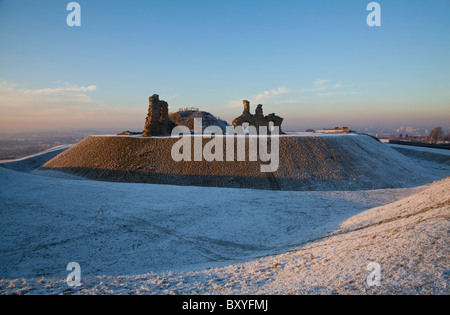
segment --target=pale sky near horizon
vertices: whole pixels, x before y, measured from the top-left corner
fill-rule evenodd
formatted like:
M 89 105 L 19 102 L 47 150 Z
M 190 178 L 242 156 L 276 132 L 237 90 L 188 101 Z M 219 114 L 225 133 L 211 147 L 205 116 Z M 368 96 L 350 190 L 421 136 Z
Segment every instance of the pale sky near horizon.
M 168 102 L 172 112 L 181 107 L 198 107 L 230 122 L 242 113 L 242 99 L 250 99 L 253 111 L 258 103 L 264 104 L 264 114 L 275 113 L 283 117 L 285 129 L 296 130 L 339 126 L 362 127 L 391 127 L 410 126 L 428 128 L 441 126 L 448 130 L 450 121 L 450 0 L 377 1 L 381 6 L 381 27 L 369 27 L 366 22 L 368 0 L 267 1 L 263 0 L 192 1 L 157 0 L 108 1 L 104 0 L 77 1 L 81 7 L 81 27 L 69 27 L 66 23 L 68 0 L 0 0 L 0 130 L 67 128 L 112 128 L 142 130 L 148 107 L 148 97 L 155 93 Z

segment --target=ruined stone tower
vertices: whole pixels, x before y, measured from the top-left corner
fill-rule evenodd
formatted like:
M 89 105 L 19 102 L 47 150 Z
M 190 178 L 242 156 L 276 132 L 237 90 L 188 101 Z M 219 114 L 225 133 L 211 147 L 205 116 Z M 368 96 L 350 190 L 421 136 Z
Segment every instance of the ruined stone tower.
M 159 95 L 155 94 L 149 98 L 149 105 L 148 114 L 146 120 L 143 136 L 148 137 L 153 136 L 166 135 L 170 135 L 172 131 L 177 125 L 169 118 L 168 107 L 168 103 L 159 99 Z

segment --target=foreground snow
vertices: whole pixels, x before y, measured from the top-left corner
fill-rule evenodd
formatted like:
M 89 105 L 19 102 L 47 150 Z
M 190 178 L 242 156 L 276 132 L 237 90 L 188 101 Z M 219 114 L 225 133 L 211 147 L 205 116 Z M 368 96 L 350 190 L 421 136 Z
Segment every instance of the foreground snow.
M 218 294 L 421 293 L 448 294 L 449 270 L 448 246 L 450 178 L 430 185 L 416 188 L 363 191 L 307 192 L 273 191 L 98 182 L 81 179 L 75 180 L 44 176 L 39 172 L 20 172 L 0 167 L 0 228 L 2 240 L 0 247 L 0 294 Z M 66 267 L 70 261 L 81 264 L 82 286 L 71 290 L 64 280 L 68 274 Z M 366 280 L 371 271 L 366 269 L 371 262 L 381 267 L 381 286 L 370 287 Z M 434 169 L 435 176 L 448 177 L 448 169 Z M 30 168 L 26 161 L 21 161 L 21 167 Z
M 448 294 L 450 270 L 448 247 L 449 238 L 450 194 L 450 177 L 429 186 L 424 190 L 407 198 L 391 204 L 373 209 L 348 219 L 327 236 L 308 245 L 291 250 L 279 255 L 265 257 L 244 263 L 230 265 L 225 267 L 186 272 L 150 273 L 133 276 L 110 276 L 86 277 L 82 279 L 82 286 L 75 289 L 68 288 L 65 281 L 52 278 L 0 280 L 0 293 L 57 294 L 61 293 L 72 294 L 363 294 Z M 370 286 L 367 280 L 373 270 L 366 268 L 374 263 L 380 266 L 380 286 Z
M 343 220 L 363 211 L 407 196 L 417 190 L 401 189 L 346 192 L 289 192 L 141 184 L 100 182 L 84 180 L 70 180 L 40 176 L 0 168 L 0 198 L 2 202 L 0 226 L 2 234 L 0 265 L 0 278 L 67 276 L 65 266 L 72 261 L 80 263 L 86 276 L 109 275 L 126 275 L 156 272 L 190 270 L 232 263 L 278 253 L 314 240 L 333 230 Z

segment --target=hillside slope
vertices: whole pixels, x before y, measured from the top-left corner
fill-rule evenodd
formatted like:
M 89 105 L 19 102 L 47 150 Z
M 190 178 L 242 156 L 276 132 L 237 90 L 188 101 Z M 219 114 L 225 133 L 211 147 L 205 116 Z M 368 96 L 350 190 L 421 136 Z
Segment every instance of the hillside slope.
M 79 240 L 81 248 L 74 246 L 78 239 L 76 235 L 67 240 L 59 238 L 54 234 L 55 239 L 46 246 L 36 246 L 35 251 L 27 251 L 28 266 L 24 261 L 10 266 L 10 275 L 19 272 L 18 266 L 42 275 L 33 277 L 7 278 L 0 281 L 0 294 L 223 294 L 447 294 L 450 281 L 449 257 L 450 199 L 450 177 L 422 188 L 407 198 L 358 214 L 345 221 L 334 231 L 306 245 L 301 245 L 282 254 L 258 258 L 248 262 L 234 264 L 213 269 L 211 261 L 207 269 L 184 272 L 145 272 L 139 275 L 126 274 L 126 269 L 132 267 L 129 255 L 142 249 L 138 246 L 126 252 L 124 247 L 119 256 L 113 257 L 108 246 L 108 242 L 121 246 L 122 237 L 129 234 L 125 241 L 132 241 L 132 235 L 139 234 L 149 239 L 153 236 L 140 225 L 122 227 L 131 230 L 121 236 L 105 227 L 104 233 L 95 233 L 95 229 L 102 229 L 94 222 L 107 219 L 112 215 L 105 213 L 92 214 L 93 226 L 84 225 L 77 228 L 88 229 L 91 238 Z M 66 259 L 82 259 L 78 256 L 85 251 L 73 252 L 74 247 L 80 249 L 89 244 L 97 244 L 101 250 L 91 249 L 93 254 L 80 262 L 87 274 L 82 277 L 82 286 L 73 290 L 67 287 L 63 266 L 55 260 L 55 253 L 59 259 L 71 252 Z M 44 275 L 38 259 L 41 251 L 47 252 L 45 256 L 54 267 L 46 270 L 54 273 L 61 268 L 61 275 L 55 279 Z M 153 247 L 137 261 L 149 270 L 154 266 L 149 254 L 155 255 L 155 251 L 167 252 L 168 247 Z M 198 238 L 201 247 L 208 243 L 215 248 L 222 246 L 235 247 L 235 242 L 214 242 L 212 238 Z M 168 237 L 161 221 L 152 221 L 151 228 L 162 225 L 156 230 Z M 306 225 L 302 218 L 297 221 L 305 227 L 305 234 L 315 229 Z M 109 272 L 113 264 L 118 264 L 120 275 Z M 380 269 L 377 278 L 371 277 L 374 266 Z M 196 239 L 184 235 L 184 241 L 188 244 Z M 184 258 L 178 250 L 174 250 L 174 258 Z M 181 236 L 169 235 L 168 244 Z M 212 253 L 203 248 L 201 253 L 206 256 Z M 38 223 L 45 218 L 42 214 L 36 217 Z M 71 225 L 65 224 L 59 228 L 63 231 Z M 88 274 L 97 272 L 105 275 L 93 276 Z M 110 189 L 114 187 L 109 183 L 102 183 Z M 369 280 L 380 280 L 375 286 Z M 111 218 L 111 224 L 118 222 L 116 218 Z M 290 211 L 290 221 L 296 216 Z M 231 190 L 233 196 L 240 190 Z M 309 217 L 300 210 L 299 215 Z M 71 213 L 69 208 L 63 218 Z M 95 192 L 92 185 L 88 191 Z M 278 195 L 284 192 L 269 192 Z M 221 215 L 227 211 L 215 212 Z M 228 220 L 234 218 L 225 214 Z M 2 268 L 9 266 L 2 262 Z M 226 221 L 222 226 L 230 226 Z M 24 238 L 22 245 L 28 244 Z M 222 205 L 223 210 L 227 209 L 226 205 Z M 270 195 L 264 200 L 271 200 Z M 248 238 L 242 237 L 241 242 Z
M 427 183 L 435 179 L 416 163 L 386 145 L 376 141 L 370 137 L 362 135 L 311 135 L 306 136 L 280 136 L 280 162 L 278 170 L 273 173 L 262 173 L 260 168 L 263 163 L 259 161 L 248 161 L 248 138 L 246 143 L 247 161 L 226 161 L 224 151 L 224 161 L 176 162 L 171 158 L 171 147 L 180 139 L 168 137 L 150 138 L 110 136 L 90 136 L 45 164 L 42 169 L 58 170 L 96 180 L 127 182 L 243 188 L 249 188 L 273 190 L 353 190 L 410 187 Z M 210 139 L 202 139 L 205 144 Z

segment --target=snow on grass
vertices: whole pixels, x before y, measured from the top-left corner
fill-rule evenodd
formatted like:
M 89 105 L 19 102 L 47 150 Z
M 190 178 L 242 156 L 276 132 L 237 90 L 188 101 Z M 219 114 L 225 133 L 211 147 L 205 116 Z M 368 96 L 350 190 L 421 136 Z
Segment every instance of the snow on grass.
M 44 164 L 45 170 L 61 170 L 65 172 L 97 180 L 124 182 L 147 182 L 156 184 L 191 185 L 237 188 L 275 189 L 286 191 L 307 191 L 362 190 L 419 186 L 440 178 L 428 173 L 424 167 L 388 146 L 364 135 L 335 135 L 327 137 L 322 136 L 312 137 L 294 137 L 290 136 L 280 139 L 278 154 L 279 158 L 275 164 L 275 151 L 270 163 L 278 169 L 270 175 L 261 172 L 262 160 L 240 162 L 233 156 L 229 159 L 223 156 L 223 161 L 175 161 L 172 157 L 171 147 L 179 140 L 173 139 L 149 138 L 144 139 L 107 137 L 88 137 L 70 149 Z
M 11 160 L 1 160 L 0 165 L 3 167 L 21 171 L 24 172 L 30 172 L 39 167 L 53 157 L 58 155 L 71 147 L 73 145 L 59 145 L 44 151 L 25 157 L 17 159 Z
M 422 293 L 448 294 L 449 273 L 448 243 L 450 178 L 428 186 L 414 188 L 359 191 L 265 191 L 261 190 L 99 182 L 36 176 L 36 172 L 26 173 L 0 167 L 0 228 L 2 240 L 0 247 L 0 294 L 281 294 Z M 64 281 L 68 274 L 66 267 L 69 262 L 78 262 L 82 269 L 82 286 L 71 290 Z M 371 261 L 381 265 L 381 287 L 368 287 L 366 280 L 369 273 L 366 268 Z M 446 171 L 441 171 L 440 176 L 445 177 Z
M 316 241 L 276 255 L 268 256 L 241 263 L 230 264 L 226 266 L 193 271 L 163 272 L 150 272 L 137 275 L 119 275 L 87 276 L 82 279 L 82 286 L 74 289 L 69 288 L 61 277 L 52 278 L 48 277 L 30 279 L 22 278 L 0 281 L 0 293 L 5 294 L 149 294 L 430 294 L 448 294 L 449 275 L 450 275 L 448 254 L 450 202 L 450 177 L 421 189 L 418 193 L 399 201 L 360 214 L 345 221 L 333 232 Z M 371 286 L 367 279 L 372 271 L 367 268 L 372 262 L 380 265 L 380 286 Z
M 0 225 L 2 233 L 0 278 L 59 276 L 66 274 L 64 267 L 74 260 L 82 265 L 84 274 L 92 276 L 101 274 L 126 275 L 174 270 L 185 270 L 202 268 L 206 265 L 224 265 L 234 262 L 277 253 L 318 238 L 335 228 L 342 220 L 367 209 L 402 197 L 411 193 L 408 189 L 375 191 L 345 192 L 288 192 L 140 184 L 111 183 L 79 180 L 75 181 L 31 175 L 0 168 L 0 198 L 2 205 Z
M 389 144 L 388 144 L 390 147 L 395 148 L 405 149 L 414 151 L 425 152 L 441 155 L 448 156 L 446 157 L 450 158 L 450 150 L 442 149 L 437 148 L 425 147 L 410 145 Z

